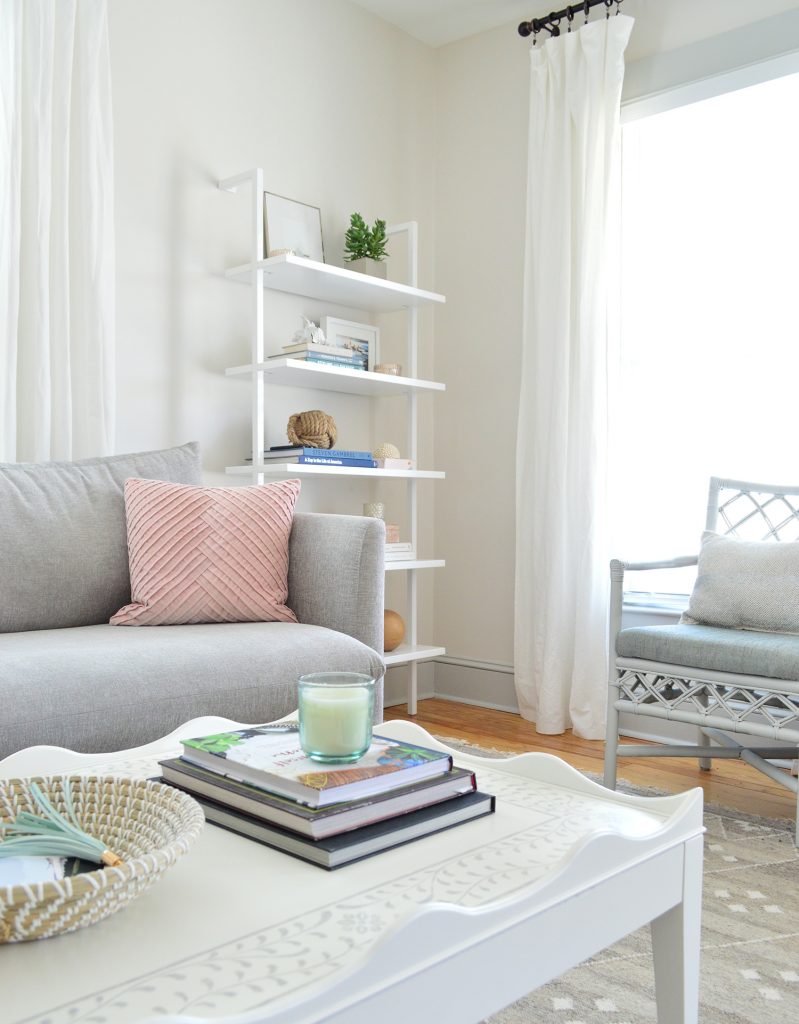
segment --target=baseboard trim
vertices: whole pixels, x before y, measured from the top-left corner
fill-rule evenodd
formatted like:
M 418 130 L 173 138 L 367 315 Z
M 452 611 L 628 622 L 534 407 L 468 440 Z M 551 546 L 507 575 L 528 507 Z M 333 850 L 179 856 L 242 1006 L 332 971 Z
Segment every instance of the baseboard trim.
M 484 661 L 473 659 L 463 658 L 446 655 L 435 659 L 436 664 L 443 664 L 479 670 L 514 675 L 514 667 L 508 664 Z
M 445 655 L 435 661 L 434 691 L 437 698 L 497 710 L 518 713 L 518 704 L 516 698 L 513 667 L 505 664 Z
M 518 707 L 472 698 L 467 698 L 439 693 L 436 693 L 434 698 L 439 700 L 479 707 L 494 710 L 511 713 L 519 715 L 519 711 Z

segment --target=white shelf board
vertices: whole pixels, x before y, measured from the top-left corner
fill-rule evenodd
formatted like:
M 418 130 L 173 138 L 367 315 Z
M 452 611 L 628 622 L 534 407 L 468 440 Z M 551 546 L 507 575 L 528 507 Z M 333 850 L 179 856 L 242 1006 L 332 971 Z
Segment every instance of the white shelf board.
M 397 560 L 393 560 L 385 562 L 385 571 L 391 571 L 417 569 L 438 568 L 445 567 L 445 561 L 437 559 L 416 559 L 407 561 Z
M 441 471 L 372 469 L 368 468 L 337 466 L 328 466 L 267 461 L 263 466 L 246 465 L 226 467 L 226 473 L 230 475 L 246 475 L 251 476 L 256 473 L 262 473 L 266 476 L 279 477 L 311 476 L 351 476 L 376 478 L 423 479 L 445 479 L 445 473 Z
M 445 303 L 445 296 L 407 285 L 372 277 L 364 274 L 292 255 L 280 255 L 259 261 L 254 267 L 263 271 L 263 285 L 267 288 L 304 296 L 333 304 L 378 312 L 387 312 L 434 303 Z M 226 270 L 226 277 L 248 283 L 252 280 L 253 264 L 249 263 Z
M 442 392 L 447 388 L 444 384 L 430 381 L 357 370 L 346 367 L 337 367 L 310 363 L 289 357 L 282 357 L 257 364 L 256 370 L 262 373 L 266 384 L 318 389 L 374 397 L 405 394 L 412 390 Z M 226 376 L 251 376 L 253 369 L 252 364 L 226 368 Z
M 447 650 L 443 647 L 418 644 L 414 646 L 407 644 L 402 644 L 393 651 L 384 655 L 384 661 L 388 667 L 416 661 L 428 660 L 444 655 Z

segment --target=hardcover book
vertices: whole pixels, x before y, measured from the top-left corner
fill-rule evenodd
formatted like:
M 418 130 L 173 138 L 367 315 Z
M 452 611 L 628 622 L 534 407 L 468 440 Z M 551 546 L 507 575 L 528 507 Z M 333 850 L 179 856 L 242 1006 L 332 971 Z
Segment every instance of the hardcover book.
M 164 781 L 199 798 L 205 797 L 219 804 L 313 839 L 321 839 L 442 802 L 476 790 L 476 781 L 473 773 L 465 769 L 454 768 L 446 774 L 394 790 L 353 801 L 347 801 L 320 808 L 312 808 L 253 786 L 230 779 L 176 758 L 160 762 Z
M 341 466 L 345 467 L 366 468 L 372 469 L 376 468 L 376 461 L 372 458 L 362 459 L 336 458 L 322 454 L 313 456 L 305 455 L 298 456 L 296 460 L 298 464 L 320 465 Z
M 439 804 L 335 836 L 315 841 L 285 830 L 204 798 L 199 799 L 207 820 L 240 835 L 245 836 L 330 870 L 449 828 L 493 813 L 495 809 L 495 797 L 479 792 L 473 792 Z
M 323 344 L 312 342 L 299 342 L 283 346 L 283 352 L 287 354 L 306 352 L 332 356 L 339 356 L 349 358 L 353 356 L 353 350 L 339 346 Z M 281 358 L 280 354 L 269 358 Z
M 182 759 L 222 775 L 292 799 L 312 807 L 317 807 L 385 792 L 448 772 L 452 767 L 451 756 L 443 752 L 400 742 L 375 735 L 367 753 L 357 763 L 341 765 L 326 765 L 307 758 L 301 748 L 298 733 L 287 734 L 259 727 L 184 740 Z

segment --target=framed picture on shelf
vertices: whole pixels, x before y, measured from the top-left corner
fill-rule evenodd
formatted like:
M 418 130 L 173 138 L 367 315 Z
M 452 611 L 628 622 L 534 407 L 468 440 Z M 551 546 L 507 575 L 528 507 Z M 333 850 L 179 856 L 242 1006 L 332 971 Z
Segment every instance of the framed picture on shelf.
M 321 213 L 318 207 L 311 206 L 267 192 L 264 192 L 264 243 L 267 257 L 285 254 L 291 254 L 324 263 L 324 255 L 321 225 Z
M 320 321 L 320 327 L 324 331 L 327 344 L 333 346 L 348 349 L 367 357 L 367 371 L 373 371 L 374 367 L 379 361 L 379 327 L 372 325 L 353 322 L 328 316 L 323 316 Z

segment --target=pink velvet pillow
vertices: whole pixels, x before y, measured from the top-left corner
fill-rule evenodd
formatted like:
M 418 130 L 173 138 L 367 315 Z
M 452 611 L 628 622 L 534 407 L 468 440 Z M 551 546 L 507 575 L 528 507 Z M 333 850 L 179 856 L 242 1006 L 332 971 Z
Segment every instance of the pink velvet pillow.
M 295 615 L 285 604 L 288 594 L 288 541 L 301 481 L 294 480 L 258 486 L 212 488 L 133 478 L 124 483 L 132 601 L 112 616 L 111 625 L 166 625 L 211 622 L 276 621 L 297 622 Z

